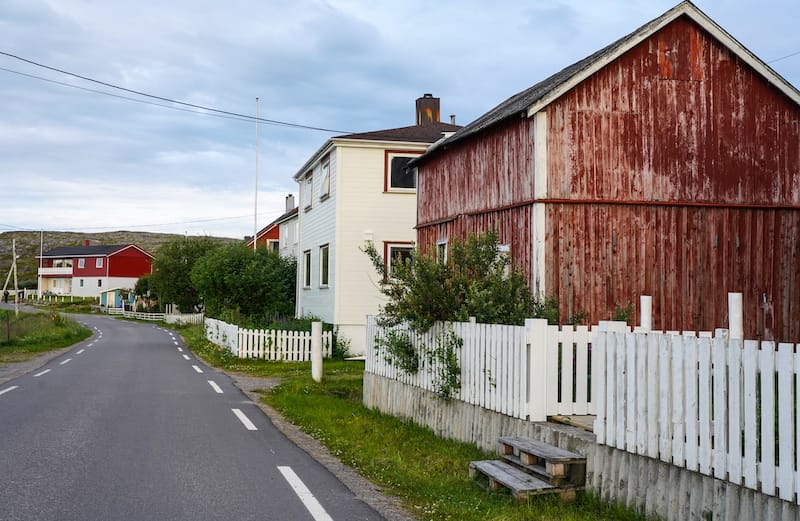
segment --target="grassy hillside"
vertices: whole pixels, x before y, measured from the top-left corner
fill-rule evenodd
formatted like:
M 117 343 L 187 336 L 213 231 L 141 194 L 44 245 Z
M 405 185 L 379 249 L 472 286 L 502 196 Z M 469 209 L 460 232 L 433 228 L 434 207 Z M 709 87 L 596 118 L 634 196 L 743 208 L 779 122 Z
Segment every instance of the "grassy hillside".
M 161 245 L 183 235 L 142 232 L 120 231 L 97 233 L 65 232 L 45 231 L 43 237 L 43 248 L 44 252 L 59 246 L 80 246 L 86 238 L 94 245 L 134 244 L 155 256 Z M 20 257 L 18 264 L 19 288 L 37 288 L 37 270 L 38 266 L 36 257 L 40 251 L 40 232 L 2 232 L 0 238 L 0 285 L 4 282 L 11 264 L 12 256 L 12 238 L 17 240 L 17 253 Z M 237 242 L 236 239 L 211 237 L 212 239 L 227 243 Z

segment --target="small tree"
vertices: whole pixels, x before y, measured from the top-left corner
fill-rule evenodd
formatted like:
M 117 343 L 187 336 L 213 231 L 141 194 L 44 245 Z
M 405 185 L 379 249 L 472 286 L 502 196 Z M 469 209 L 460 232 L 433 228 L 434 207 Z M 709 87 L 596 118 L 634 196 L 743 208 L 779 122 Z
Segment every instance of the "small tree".
M 182 312 L 190 312 L 201 302 L 196 288 L 191 281 L 190 274 L 195 263 L 204 255 L 220 245 L 207 237 L 186 237 L 176 239 L 166 243 L 159 249 L 153 263 L 153 272 L 150 278 L 150 289 L 158 295 L 162 303 L 176 303 Z
M 276 316 L 293 315 L 295 308 L 296 262 L 294 258 L 281 257 L 277 253 L 265 248 L 254 251 L 241 243 L 214 249 L 197 261 L 191 272 L 191 282 L 197 289 L 210 315 L 217 316 L 228 313 L 252 323 L 263 323 L 272 321 Z

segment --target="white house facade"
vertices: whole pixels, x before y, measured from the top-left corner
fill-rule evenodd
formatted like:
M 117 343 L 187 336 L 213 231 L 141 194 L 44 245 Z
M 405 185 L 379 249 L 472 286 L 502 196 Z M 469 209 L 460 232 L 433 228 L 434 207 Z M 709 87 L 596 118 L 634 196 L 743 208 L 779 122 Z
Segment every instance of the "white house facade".
M 340 136 L 328 140 L 295 175 L 299 188 L 298 224 L 299 236 L 297 251 L 298 268 L 297 316 L 313 315 L 338 327 L 339 333 L 350 341 L 350 352 L 355 355 L 363 354 L 365 342 L 366 315 L 377 314 L 385 301 L 378 288 L 378 276 L 362 248 L 371 240 L 388 261 L 410 254 L 416 235 L 416 189 L 414 175 L 403 168 L 408 161 L 422 154 L 430 145 L 459 128 L 455 125 L 438 122 L 438 99 L 427 95 L 417 101 L 418 124 L 408 127 Z

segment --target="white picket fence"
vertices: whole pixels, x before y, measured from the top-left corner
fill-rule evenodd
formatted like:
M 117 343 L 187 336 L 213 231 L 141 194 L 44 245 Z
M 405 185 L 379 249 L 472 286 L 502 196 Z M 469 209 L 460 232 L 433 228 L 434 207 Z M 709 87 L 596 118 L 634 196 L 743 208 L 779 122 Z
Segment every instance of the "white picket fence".
M 206 336 L 208 340 L 219 346 L 228 348 L 234 355 L 240 358 L 253 358 L 277 361 L 311 361 L 312 345 L 312 332 L 273 330 L 260 330 L 242 329 L 235 325 L 211 318 L 206 318 L 205 323 Z M 330 358 L 332 351 L 333 337 L 331 332 L 323 332 L 321 336 L 322 348 L 322 357 Z
M 412 334 L 406 326 L 382 328 L 371 315 L 367 322 L 365 371 L 434 392 L 436 388 L 437 366 L 423 355 L 420 360 L 420 369 L 411 375 L 397 367 L 381 345 L 390 331 L 406 332 L 418 353 L 435 345 L 438 337 L 443 331 L 450 329 L 463 341 L 462 347 L 456 351 L 460 372 L 460 388 L 453 398 L 516 418 L 543 421 L 549 416 L 594 414 L 595 409 L 590 390 L 590 358 L 593 330 L 586 326 L 564 327 L 549 325 L 542 319 L 527 319 L 525 326 L 467 323 L 438 323 L 425 334 Z M 622 330 L 627 327 L 624 323 L 605 322 L 594 328 Z
M 204 317 L 203 313 L 180 314 L 151 313 L 141 312 L 135 312 L 124 310 L 120 308 L 109 307 L 104 309 L 108 315 L 116 315 L 139 320 L 152 321 L 163 321 L 170 324 L 182 325 L 197 324 L 202 324 Z
M 732 339 L 726 330 L 717 330 L 713 338 L 655 333 L 606 333 L 598 337 L 594 347 L 598 402 L 595 430 L 598 442 L 630 452 L 647 456 L 791 501 L 800 501 L 800 424 L 797 412 L 797 400 L 800 395 L 800 344 L 766 342 Z

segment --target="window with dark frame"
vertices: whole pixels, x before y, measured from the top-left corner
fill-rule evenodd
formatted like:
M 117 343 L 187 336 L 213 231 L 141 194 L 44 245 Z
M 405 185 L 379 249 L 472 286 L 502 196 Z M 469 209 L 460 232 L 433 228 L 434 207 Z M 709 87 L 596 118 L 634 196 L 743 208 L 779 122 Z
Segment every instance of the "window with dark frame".
M 304 267 L 303 286 L 306 288 L 310 288 L 311 284 L 311 252 L 312 251 L 308 250 L 304 252 Z
M 312 207 L 313 191 L 313 175 L 309 172 L 306 178 L 304 185 L 303 204 L 306 209 Z
M 326 244 L 320 247 L 320 287 L 327 287 L 329 284 L 329 245 Z
M 406 165 L 415 157 L 401 156 L 392 156 L 390 163 L 390 176 L 389 189 L 416 189 L 416 180 L 413 169 L 406 170 Z

